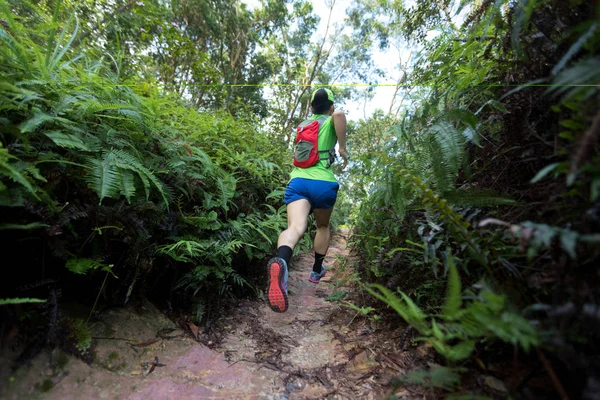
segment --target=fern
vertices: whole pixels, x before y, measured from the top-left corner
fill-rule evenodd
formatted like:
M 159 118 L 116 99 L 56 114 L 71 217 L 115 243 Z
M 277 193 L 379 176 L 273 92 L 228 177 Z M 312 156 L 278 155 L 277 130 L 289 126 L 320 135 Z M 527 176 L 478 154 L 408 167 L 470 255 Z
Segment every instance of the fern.
M 0 230 L 32 230 L 49 227 L 49 225 L 47 224 L 42 223 L 38 222 L 32 222 L 34 223 L 24 224 L 0 224 Z
M 2 143 L 0 143 L 0 177 L 6 177 L 26 188 L 28 193 L 35 197 L 36 199 L 40 199 L 36 192 L 37 190 L 29 181 L 26 176 L 17 169 L 11 161 L 18 160 L 17 158 L 9 154 L 7 149 L 2 146 Z M 4 184 L 4 188 L 0 186 L 0 193 L 7 190 L 7 188 Z
M 35 131 L 44 125 L 49 124 L 55 124 L 62 123 L 66 125 L 69 124 L 70 121 L 64 118 L 49 115 L 43 112 L 38 109 L 36 109 L 33 116 L 22 123 L 19 126 L 21 133 L 31 133 Z
M 495 294 L 485 287 L 475 299 L 466 305 L 462 305 L 460 280 L 452 256 L 448 256 L 448 284 L 446 300 L 441 314 L 435 316 L 443 321 L 438 323 L 434 317 L 428 324 L 427 317 L 419 307 L 404 293 L 400 292 L 400 298 L 386 288 L 380 285 L 370 285 L 364 287 L 369 293 L 391 307 L 423 336 L 418 339 L 429 342 L 435 349 L 439 353 L 452 362 L 463 360 L 469 357 L 472 353 L 478 340 L 489 337 L 493 337 L 503 341 L 518 345 L 526 351 L 538 344 L 539 340 L 534 327 L 523 317 L 505 310 L 505 297 Z
M 403 299 L 397 298 L 389 289 L 377 284 L 372 284 L 368 286 L 364 286 L 365 290 L 372 295 L 385 303 L 391 307 L 407 322 L 421 333 L 425 334 L 430 331 L 426 324 L 426 316 L 414 303 L 410 298 L 403 293 L 401 293 Z
M 563 70 L 555 77 L 552 87 L 548 88 L 548 93 L 563 96 L 567 99 L 575 97 L 586 99 L 599 93 L 600 81 L 600 57 L 595 57 L 582 60 Z
M 67 269 L 76 274 L 84 275 L 90 271 L 99 269 L 106 270 L 109 266 L 105 264 L 99 260 L 86 258 L 73 258 L 68 260 L 66 264 Z
M 23 304 L 32 303 L 43 303 L 47 301 L 43 299 L 33 298 L 9 298 L 7 299 L 0 299 L 0 306 L 5 305 Z
M 129 170 L 136 172 L 144 184 L 146 191 L 146 198 L 149 194 L 149 183 L 150 181 L 159 192 L 166 206 L 168 206 L 169 202 L 167 197 L 167 193 L 163 185 L 153 173 L 145 167 L 133 156 L 121 150 L 115 150 L 111 152 L 114 156 L 116 161 L 116 165 L 122 169 Z
M 99 160 L 95 158 L 87 158 L 86 165 L 87 170 L 86 179 L 90 188 L 95 191 L 99 198 L 99 204 L 101 204 L 104 198 L 117 198 L 121 190 L 121 177 L 122 173 L 117 166 L 115 158 L 113 153 L 106 153 L 102 160 Z
M 132 199 L 135 195 L 136 192 L 134 176 L 130 171 L 123 171 L 121 175 L 120 194 L 124 196 L 130 204 Z
M 140 163 L 136 158 L 124 151 L 120 150 L 113 150 L 104 153 L 102 161 L 91 157 L 87 158 L 87 167 L 88 171 L 86 177 L 88 184 L 98 195 L 100 204 L 104 198 L 118 198 L 122 193 L 129 202 L 136 192 L 132 172 L 140 179 L 146 192 L 146 199 L 150 194 L 151 183 L 159 192 L 165 204 L 167 207 L 169 203 L 166 189 L 154 174 Z
M 461 283 L 455 263 L 449 248 L 447 251 L 448 257 L 447 256 L 448 270 L 448 284 L 446 300 L 443 309 L 442 314 L 444 317 L 451 318 L 457 315 L 462 305 L 461 295 L 462 295 Z
M 586 43 L 592 37 L 600 25 L 597 23 L 593 23 L 589 28 L 585 34 L 578 38 L 578 39 L 569 49 L 564 55 L 558 63 L 553 67 L 552 71 L 552 75 L 557 75 L 573 57 L 573 56 L 577 54 Z
M 66 148 L 77 149 L 85 151 L 90 151 L 90 148 L 78 137 L 74 135 L 68 135 L 61 132 L 55 131 L 49 131 L 44 133 L 50 139 L 58 146 Z

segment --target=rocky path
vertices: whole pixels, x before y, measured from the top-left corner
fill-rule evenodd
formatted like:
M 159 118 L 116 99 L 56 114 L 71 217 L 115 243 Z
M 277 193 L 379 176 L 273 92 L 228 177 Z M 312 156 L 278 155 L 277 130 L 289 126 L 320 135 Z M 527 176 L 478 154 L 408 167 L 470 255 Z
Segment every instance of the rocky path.
M 241 301 L 212 329 L 218 334 L 202 339 L 202 333 L 181 329 L 148 303 L 135 307 L 107 311 L 94 327 L 96 359 L 91 366 L 63 354 L 53 354 L 58 368 L 49 368 L 50 353 L 40 355 L 30 367 L 21 369 L 0 392 L 1 398 L 92 399 L 330 399 L 381 398 L 390 390 L 386 385 L 392 377 L 412 364 L 411 353 L 403 351 L 401 340 L 402 330 L 378 332 L 377 322 L 326 298 L 332 294 L 352 290 L 348 285 L 352 270 L 348 263 L 345 236 L 335 235 L 325 263 L 330 272 L 318 285 L 307 282 L 313 260 L 312 255 L 304 255 L 293 261 L 290 270 L 290 308 L 282 314 L 272 312 L 264 301 Z M 113 338 L 135 338 L 134 342 Z M 199 334 L 195 339 L 189 331 Z

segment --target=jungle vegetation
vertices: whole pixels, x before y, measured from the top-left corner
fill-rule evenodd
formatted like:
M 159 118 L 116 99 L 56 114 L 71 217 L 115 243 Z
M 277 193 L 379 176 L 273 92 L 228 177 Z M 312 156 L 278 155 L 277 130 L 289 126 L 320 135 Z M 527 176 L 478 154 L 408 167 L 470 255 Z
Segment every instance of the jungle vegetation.
M 190 313 L 198 324 L 217 319 L 223 302 L 232 297 L 261 296 L 264 261 L 273 253 L 278 232 L 287 225 L 282 199 L 287 178 L 293 127 L 308 114 L 309 93 L 315 85 L 332 85 L 341 104 L 374 95 L 343 83 L 375 82 L 385 74 L 374 65 L 373 53 L 407 49 L 395 67 L 401 72 L 390 106 L 349 124 L 348 145 L 352 161 L 346 171 L 337 170 L 342 184 L 334 225 L 348 225 L 352 249 L 360 259 L 358 274 L 361 286 L 380 310 L 392 310 L 438 352 L 444 367 L 407 378 L 438 388 L 440 395 L 470 396 L 461 387 L 461 375 L 494 361 L 535 372 L 524 375 L 508 368 L 509 392 L 516 398 L 597 398 L 600 388 L 600 318 L 598 270 L 600 263 L 600 112 L 600 11 L 598 3 L 575 0 L 424 1 L 356 0 L 349 2 L 344 27 L 328 23 L 325 36 L 316 35 L 318 22 L 330 18 L 336 1 L 329 1 L 329 15 L 316 15 L 309 0 L 264 1 L 255 9 L 238 0 L 46 0 L 0 0 L 0 239 L 4 269 L 0 306 L 3 325 L 45 326 L 49 329 L 30 329 L 29 347 L 16 364 L 26 361 L 47 344 L 58 345 L 59 305 L 67 300 L 85 302 L 89 314 L 71 318 L 79 333 L 105 307 L 123 305 L 139 295 Z M 84 357 L 90 345 L 84 335 L 76 350 Z M 39 311 L 23 317 L 21 306 Z M 309 248 L 309 234 L 297 251 Z M 550 384 L 530 387 L 541 379 Z

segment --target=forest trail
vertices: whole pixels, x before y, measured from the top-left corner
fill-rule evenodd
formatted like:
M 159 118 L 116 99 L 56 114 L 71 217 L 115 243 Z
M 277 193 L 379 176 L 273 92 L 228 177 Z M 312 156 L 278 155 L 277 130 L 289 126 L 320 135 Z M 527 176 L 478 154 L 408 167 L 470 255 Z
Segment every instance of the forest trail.
M 348 282 L 353 272 L 344 234 L 335 234 L 325 263 L 329 272 L 318 286 L 307 280 L 313 261 L 312 254 L 305 254 L 292 261 L 290 269 L 290 308 L 282 314 L 272 312 L 264 301 L 240 300 L 206 332 L 199 332 L 194 324 L 185 329 L 175 324 L 148 302 L 106 311 L 94 326 L 95 360 L 91 366 L 64 354 L 54 355 L 59 368 L 50 368 L 49 351 L 40 355 L 29 368 L 21 368 L 11 386 L 2 398 L 89 399 L 178 399 L 182 398 L 207 399 L 374 399 L 383 397 L 389 392 L 388 381 L 406 368 L 411 369 L 419 358 L 421 362 L 429 352 L 421 348 L 406 350 L 402 343 L 403 329 L 389 330 L 378 322 L 326 298 L 334 292 L 353 291 Z M 399 398 L 411 398 L 410 393 L 404 390 Z M 133 341 L 101 339 L 97 338 L 128 338 Z

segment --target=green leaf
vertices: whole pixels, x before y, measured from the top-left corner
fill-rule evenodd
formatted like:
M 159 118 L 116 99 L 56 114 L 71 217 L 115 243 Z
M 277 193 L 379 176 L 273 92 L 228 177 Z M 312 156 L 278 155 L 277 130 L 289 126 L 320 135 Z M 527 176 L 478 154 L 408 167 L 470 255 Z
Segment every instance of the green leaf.
M 407 295 L 401 292 L 402 299 L 397 297 L 388 289 L 378 284 L 373 284 L 366 286 L 364 286 L 365 290 L 394 309 L 397 313 L 418 331 L 424 334 L 428 329 L 425 320 L 426 316 L 419 307 L 415 305 Z
M 62 31 L 60 36 L 56 43 L 54 50 L 50 58 L 47 58 L 47 63 L 49 71 L 53 71 L 56 67 L 60 61 L 69 49 L 74 40 L 77 35 L 79 27 L 79 21 L 76 15 L 72 14 Z M 75 20 L 75 27 L 73 32 L 71 36 L 65 44 L 61 43 L 63 42 L 67 32 L 70 27 L 73 20 Z
M 39 110 L 34 110 L 34 115 L 30 118 L 24 122 L 19 125 L 20 133 L 29 133 L 35 131 L 36 129 L 44 124 L 51 122 L 62 122 L 67 123 L 71 122 L 66 119 L 49 115 Z
M 83 275 L 90 271 L 98 269 L 104 269 L 108 267 L 107 265 L 96 259 L 82 258 L 74 258 L 67 261 L 66 266 L 72 273 Z
M 560 121 L 560 125 L 566 128 L 577 131 L 577 130 L 581 130 L 585 127 L 584 126 L 581 122 L 577 122 L 570 119 L 566 119 L 568 120 L 564 120 Z
M 493 99 L 490 99 L 479 108 L 474 114 L 477 115 L 486 107 L 484 106 L 489 106 L 499 111 L 504 112 L 508 112 L 508 111 L 505 105 L 498 101 Z
M 0 224 L 0 230 L 34 230 L 36 229 L 49 227 L 50 225 L 38 222 L 32 222 L 34 223 L 24 224 Z
M 461 307 L 462 303 L 461 294 L 462 296 L 462 288 L 460 278 L 453 258 L 451 253 L 451 249 L 447 248 L 446 252 L 447 252 L 448 276 L 447 297 L 442 311 L 443 315 L 451 318 L 457 315 Z
M 94 158 L 88 158 L 86 163 L 87 173 L 85 177 L 89 187 L 96 192 L 99 198 L 99 204 L 101 204 L 104 198 L 117 198 L 121 190 L 122 177 L 122 173 L 116 165 L 116 161 L 114 156 L 111 152 L 104 155 L 102 161 Z
M 61 147 L 68 148 L 77 149 L 85 151 L 90 151 L 90 148 L 78 137 L 74 135 L 70 135 L 57 131 L 50 131 L 44 133 L 47 137 L 51 139 L 56 145 Z
M 131 203 L 131 199 L 135 196 L 135 192 L 136 192 L 134 175 L 129 171 L 123 171 L 121 175 L 121 186 L 120 193 L 127 199 L 128 203 Z
M 591 38 L 598 27 L 598 23 L 593 23 L 590 27 L 585 34 L 580 37 L 569 49 L 555 66 L 552 70 L 552 75 L 555 75 L 561 71 L 565 66 L 572 58 L 573 56 L 577 54 L 587 41 Z
M 556 162 L 558 163 L 553 163 L 548 165 L 538 172 L 535 176 L 535 177 L 531 179 L 530 183 L 535 183 L 541 180 L 560 165 L 560 163 Z
M 3 305 L 17 304 L 36 303 L 42 303 L 46 302 L 46 300 L 35 298 L 10 298 L 6 299 L 0 299 L 0 306 Z
M 560 235 L 560 240 L 562 247 L 569 255 L 573 259 L 577 258 L 576 252 L 576 248 L 578 233 L 570 230 L 563 230 Z

